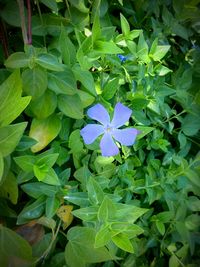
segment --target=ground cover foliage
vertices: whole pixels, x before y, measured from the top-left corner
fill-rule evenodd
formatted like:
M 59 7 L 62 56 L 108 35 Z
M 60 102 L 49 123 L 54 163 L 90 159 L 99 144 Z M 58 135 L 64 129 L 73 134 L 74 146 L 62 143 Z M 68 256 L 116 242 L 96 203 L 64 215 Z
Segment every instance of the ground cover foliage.
M 200 0 L 144 0 L 140 1 L 106 0 L 61 0 L 11 1 L 0 0 L 1 29 L 0 112 L 0 267 L 15 266 L 81 267 L 94 266 L 153 267 L 159 266 L 182 267 L 200 267 L 200 215 L 200 176 L 199 132 L 200 126 L 200 48 L 199 44 L 200 20 Z M 87 115 L 87 109 L 99 103 L 106 108 L 112 118 L 115 105 L 119 102 L 132 110 L 131 118 L 126 126 L 136 128 L 139 132 L 133 146 L 128 147 L 118 144 L 121 152 L 116 156 L 103 158 L 99 145 L 99 138 L 89 146 L 85 144 L 79 131 L 89 123 L 95 123 Z

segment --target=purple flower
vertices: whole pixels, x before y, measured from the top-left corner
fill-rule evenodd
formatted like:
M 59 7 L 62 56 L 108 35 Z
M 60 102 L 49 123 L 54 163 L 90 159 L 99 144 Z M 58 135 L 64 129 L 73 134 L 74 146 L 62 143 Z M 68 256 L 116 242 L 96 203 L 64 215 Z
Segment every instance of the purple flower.
M 125 124 L 129 119 L 131 115 L 132 111 L 127 107 L 120 103 L 117 103 L 114 109 L 114 113 L 111 123 L 110 121 L 110 117 L 107 111 L 101 104 L 97 104 L 89 109 L 88 108 L 87 114 L 89 117 L 101 123 L 99 124 L 89 124 L 84 127 L 80 132 L 80 133 L 83 138 L 85 143 L 89 144 L 93 143 L 98 136 L 103 135 L 100 144 L 101 151 L 103 156 L 113 156 L 118 154 L 119 152 L 118 146 L 114 142 L 113 138 L 121 144 L 126 146 L 130 146 L 134 144 L 136 137 L 139 132 L 138 130 L 133 128 L 119 129 L 118 128 Z
M 127 59 L 127 57 L 120 54 L 117 54 L 118 58 L 120 59 L 121 63 L 125 62 Z

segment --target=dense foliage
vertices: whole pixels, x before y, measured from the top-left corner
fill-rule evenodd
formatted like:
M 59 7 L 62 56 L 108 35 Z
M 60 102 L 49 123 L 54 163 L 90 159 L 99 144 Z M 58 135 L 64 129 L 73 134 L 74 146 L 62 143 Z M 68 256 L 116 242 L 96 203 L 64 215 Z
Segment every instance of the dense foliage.
M 0 200 L 0 267 L 15 266 L 81 267 L 96 266 L 111 267 L 115 266 L 128 267 L 196 267 L 200 266 L 200 175 L 199 131 L 200 127 L 200 0 L 194 0 L 123 0 L 34 0 L 0 0 L 1 45 L 0 62 Z M 133 111 L 127 126 L 136 128 L 139 133 L 133 146 L 125 146 L 118 144 L 120 151 L 119 155 L 108 157 L 102 156 L 99 144 L 100 138 L 86 146 L 79 131 L 89 123 L 95 123 L 87 115 L 87 110 L 98 103 L 104 106 L 112 118 L 115 105 L 119 102 Z

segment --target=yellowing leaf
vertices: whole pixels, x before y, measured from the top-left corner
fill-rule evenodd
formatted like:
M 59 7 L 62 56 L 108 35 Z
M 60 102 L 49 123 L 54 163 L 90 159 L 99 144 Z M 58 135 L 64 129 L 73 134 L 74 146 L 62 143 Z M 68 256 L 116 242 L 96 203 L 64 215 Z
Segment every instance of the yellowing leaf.
M 61 128 L 61 122 L 59 118 L 55 113 L 47 118 L 39 120 L 37 119 L 33 119 L 29 135 L 30 137 L 35 139 L 37 142 L 37 144 L 33 145 L 31 149 L 34 153 L 39 151 L 46 147 L 58 134 Z
M 70 225 L 73 220 L 73 216 L 71 212 L 73 210 L 73 206 L 71 205 L 64 205 L 60 207 L 57 212 L 57 216 L 62 220 L 64 224 L 63 225 L 63 229 L 65 229 Z

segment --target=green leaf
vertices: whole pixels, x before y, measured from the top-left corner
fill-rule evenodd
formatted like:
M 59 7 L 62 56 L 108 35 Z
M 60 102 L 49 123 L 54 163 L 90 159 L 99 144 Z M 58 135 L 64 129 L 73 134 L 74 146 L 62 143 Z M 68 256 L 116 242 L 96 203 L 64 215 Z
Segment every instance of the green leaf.
M 37 58 L 35 60 L 36 63 L 42 67 L 48 70 L 56 71 L 60 72 L 58 71 L 64 71 L 65 69 L 64 65 L 58 62 L 57 58 L 54 56 L 50 54 L 39 54 Z
M 135 128 L 140 131 L 138 136 L 137 137 L 138 140 L 141 139 L 155 129 L 156 128 L 151 127 L 141 126 L 136 126 L 133 128 Z
M 17 27 L 21 27 L 21 23 L 19 11 L 19 7 L 16 1 L 15 0 L 12 0 L 4 2 L 4 4 L 1 8 L 0 12 L 0 16 L 2 17 L 4 21 L 10 25 Z
M 83 108 L 82 103 L 78 94 L 73 94 L 75 95 L 59 95 L 58 98 L 58 106 L 61 111 L 67 116 L 71 118 L 78 119 L 82 119 L 83 117 Z
M 17 180 L 13 173 L 11 172 L 9 172 L 5 178 L 3 182 L 0 187 L 0 197 L 6 198 L 10 200 L 13 204 L 17 204 L 18 196 L 18 189 Z
M 85 108 L 91 105 L 95 100 L 95 98 L 90 94 L 84 91 L 80 90 L 78 90 L 77 93 L 79 96 L 81 100 L 83 108 Z
M 137 48 L 137 55 L 140 60 L 146 63 L 148 63 L 150 60 L 148 54 L 148 46 L 144 38 L 144 36 L 142 32 L 140 34 L 138 43 Z
M 72 267 L 83 266 L 87 263 L 96 263 L 111 260 L 117 259 L 117 257 L 110 251 L 105 247 L 97 248 L 94 247 L 95 237 L 95 230 L 91 228 L 84 227 L 80 227 L 76 226 L 78 227 L 74 227 L 69 230 L 67 236 L 69 241 L 66 247 L 65 252 L 65 258 L 68 265 Z
M 170 46 L 168 45 L 164 45 L 160 46 L 158 45 L 155 51 L 152 55 L 153 60 L 155 61 L 159 61 L 166 55 L 170 48 Z
M 187 114 L 182 121 L 182 125 L 181 127 L 185 135 L 192 136 L 194 135 L 199 131 L 200 127 L 200 123 L 199 116 L 194 114 Z
M 149 210 L 147 209 L 141 208 L 136 206 L 125 204 L 117 203 L 116 206 L 117 209 L 115 217 L 122 222 L 125 221 L 131 223 L 133 223 L 140 217 Z
M 49 151 L 47 151 L 43 153 L 38 156 L 37 159 L 38 159 L 36 163 L 38 166 L 42 166 L 44 165 L 50 168 L 51 167 L 55 164 L 59 155 L 58 153 L 50 153 L 52 154 L 46 153 Z
M 125 37 L 129 35 L 130 31 L 130 27 L 128 22 L 125 17 L 121 14 L 120 15 L 120 19 L 122 32 L 124 36 Z
M 55 93 L 50 90 L 46 90 L 44 94 L 40 97 L 33 101 L 32 100 L 28 107 L 28 108 L 34 116 L 35 117 L 38 119 L 42 119 L 46 118 L 52 114 L 55 110 L 57 106 L 57 97 Z
M 89 200 L 92 205 L 97 205 L 101 203 L 102 203 L 104 196 L 103 190 L 102 189 L 100 185 L 96 182 L 94 178 L 90 177 L 88 183 L 87 181 L 87 186 L 88 196 Z
M 28 261 L 32 260 L 32 251 L 31 247 L 28 242 L 16 233 L 10 229 L 1 225 L 0 226 L 0 263 L 1 267 L 6 267 L 10 265 L 11 264 L 12 266 L 12 260 L 14 263 L 14 260 L 19 259 L 28 260 Z
M 31 149 L 33 153 L 37 152 L 41 150 L 45 147 L 53 140 L 54 140 L 60 131 L 61 127 L 61 122 L 59 118 L 56 114 L 53 114 L 47 118 L 39 120 L 37 119 L 33 119 L 32 122 L 29 134 L 29 136 L 37 141 L 37 145 L 36 143 Z
M 74 204 L 82 207 L 83 205 L 84 207 L 89 205 L 89 202 L 87 193 L 83 192 L 71 192 L 67 193 L 64 197 L 65 199 Z M 87 215 L 87 212 L 86 213 Z
M 156 221 L 156 226 L 160 234 L 163 235 L 165 234 L 165 227 L 164 223 L 160 221 Z
M 1 129 L 0 127 L 0 150 L 3 157 L 5 157 L 9 155 L 9 154 L 13 152 L 18 143 L 21 138 L 24 131 L 27 125 L 26 121 L 22 123 L 20 123 L 2 127 Z
M 10 124 L 13 120 L 17 118 L 27 106 L 29 103 L 31 99 L 31 97 L 21 97 L 22 89 L 22 84 L 20 75 L 19 70 L 17 70 L 10 75 L 0 86 L 0 126 L 4 126 Z
M 60 185 L 60 182 L 58 177 L 56 173 L 53 168 L 49 168 L 48 173 L 47 171 L 46 175 L 42 181 L 44 183 L 46 183 L 50 185 Z
M 68 36 L 66 31 L 63 25 L 61 25 L 61 33 L 59 39 L 59 44 L 62 58 L 64 63 L 69 66 L 74 64 L 76 61 L 76 51 L 75 47 Z
M 46 200 L 46 205 L 45 214 L 47 218 L 52 218 L 56 213 L 60 205 L 60 201 L 57 197 L 53 196 L 54 197 L 48 197 Z
M 94 247 L 96 248 L 105 246 L 111 239 L 111 233 L 110 235 L 109 225 L 103 225 L 97 233 L 95 237 L 95 242 Z
M 113 41 L 105 41 L 97 40 L 99 41 L 95 41 L 94 46 L 94 51 L 96 51 L 100 53 L 107 54 L 120 54 L 125 52 L 117 46 Z
M 27 69 L 23 71 L 22 75 L 23 85 L 23 89 L 26 94 L 32 96 L 32 99 L 36 99 L 43 95 L 45 91 L 47 88 L 47 74 L 46 70 L 39 68 L 36 67 L 32 69 Z
M 76 81 L 72 71 L 70 71 L 72 70 L 67 68 L 64 72 L 50 73 L 48 75 L 48 88 L 55 92 L 57 94 L 61 94 L 74 95 L 77 91 Z
M 95 222 L 97 218 L 98 207 L 96 206 L 92 206 L 84 208 L 83 208 L 72 211 L 72 214 L 76 217 L 77 217 L 83 221 L 90 222 Z
M 26 172 L 31 172 L 33 170 L 33 166 L 36 162 L 36 157 L 34 156 L 28 155 L 23 156 L 15 157 L 14 160 L 19 167 Z
M 12 54 L 11 54 L 5 62 L 4 65 L 5 63 L 6 68 L 11 68 L 15 69 L 20 68 L 28 67 L 30 60 L 28 56 L 23 52 L 17 52 Z
M 42 215 L 44 211 L 46 201 L 44 196 L 41 196 L 35 201 L 31 204 L 24 207 L 20 213 L 19 213 L 17 221 L 17 224 L 23 224 L 31 220 L 36 219 Z
M 112 220 L 114 217 L 116 212 L 116 208 L 114 204 L 111 199 L 106 196 L 105 195 L 104 199 L 101 204 L 98 210 L 98 220 L 102 222 L 107 222 L 108 220 Z
M 56 227 L 56 221 L 54 219 L 43 216 L 41 217 L 37 220 L 37 223 L 42 225 L 46 227 L 51 229 L 53 232 Z
M 189 169 L 185 171 L 185 174 L 188 178 L 194 185 L 199 187 L 200 189 L 200 178 L 198 173 L 191 169 Z
M 57 193 L 58 189 L 56 186 L 48 185 L 45 184 L 40 182 L 36 182 L 32 183 L 26 183 L 20 186 L 25 193 L 34 198 L 37 199 L 42 196 L 45 195 L 49 197 L 52 197 Z
M 108 100 L 112 99 L 116 92 L 119 88 L 119 78 L 115 78 L 113 79 L 108 81 L 103 89 L 102 97 L 106 100 Z
M 112 240 L 116 246 L 117 246 L 121 249 L 130 253 L 134 253 L 134 250 L 132 245 L 127 235 L 123 234 L 119 234 L 114 236 L 113 235 Z
M 96 96 L 96 93 L 94 79 L 92 75 L 89 71 L 85 70 L 83 70 L 77 65 L 75 65 L 72 70 L 76 79 L 77 80 L 81 82 L 87 92 L 91 94 L 92 96 Z
M 57 1 L 53 0 L 40 0 L 40 2 L 41 2 L 48 7 L 53 11 L 57 13 L 58 12 Z

